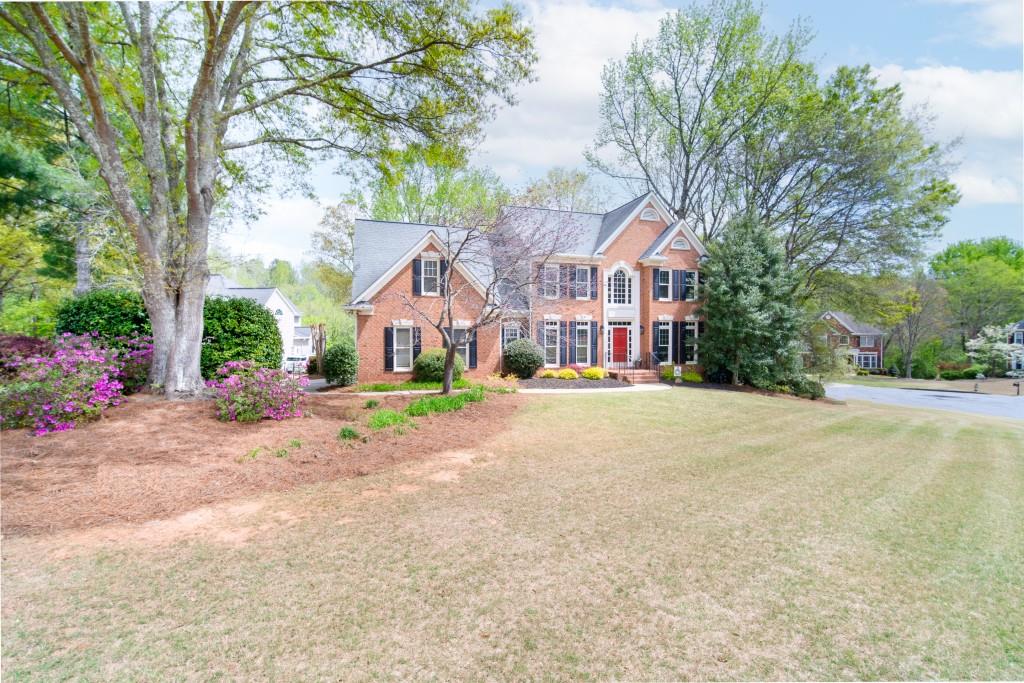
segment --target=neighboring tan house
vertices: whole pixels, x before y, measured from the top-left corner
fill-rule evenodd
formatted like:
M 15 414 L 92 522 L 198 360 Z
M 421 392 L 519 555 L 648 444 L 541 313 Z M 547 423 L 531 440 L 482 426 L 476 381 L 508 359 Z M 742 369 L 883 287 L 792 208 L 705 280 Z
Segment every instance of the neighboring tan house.
M 210 277 L 206 292 L 206 296 L 224 296 L 230 298 L 245 298 L 253 300 L 267 308 L 275 317 L 281 337 L 283 351 L 282 368 L 288 358 L 301 358 L 303 367 L 311 352 L 309 328 L 300 325 L 302 312 L 276 287 L 265 287 L 261 288 L 241 287 L 226 276 L 215 274 Z
M 883 331 L 871 325 L 859 322 L 847 313 L 836 311 L 827 311 L 818 318 L 827 323 L 830 328 L 826 340 L 830 348 L 836 349 L 848 353 L 852 364 L 857 367 L 869 370 L 883 370 Z
M 1008 340 L 1010 344 L 1024 345 L 1024 319 L 1013 325 L 1011 328 Z M 1024 352 L 1020 351 L 1014 351 L 1010 357 L 1009 368 L 1010 371 L 1024 371 Z
M 661 365 L 699 365 L 698 342 L 703 326 L 698 313 L 701 259 L 707 253 L 698 238 L 651 192 L 602 215 L 515 207 L 515 212 L 533 221 L 559 221 L 572 223 L 575 244 L 545 262 L 532 300 L 519 315 L 481 330 L 460 349 L 471 377 L 501 371 L 501 348 L 513 339 L 529 335 L 543 348 L 545 367 L 600 366 L 621 372 L 628 368 L 634 381 L 656 379 Z M 447 269 L 440 236 L 448 228 L 418 224 L 359 220 L 355 221 L 353 300 L 346 308 L 357 314 L 357 346 L 360 358 L 358 381 L 402 381 L 410 378 L 413 360 L 423 349 L 443 346 L 440 333 L 419 321 L 400 297 L 437 297 Z M 484 298 L 457 300 L 454 318 L 473 319 Z M 457 268 L 450 276 L 453 288 L 485 275 Z

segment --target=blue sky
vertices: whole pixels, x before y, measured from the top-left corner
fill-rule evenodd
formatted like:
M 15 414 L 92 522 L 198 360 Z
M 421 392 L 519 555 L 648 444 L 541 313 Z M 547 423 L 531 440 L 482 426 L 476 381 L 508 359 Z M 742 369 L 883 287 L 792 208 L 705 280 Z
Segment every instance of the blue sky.
M 901 83 L 909 106 L 926 105 L 934 118 L 932 134 L 937 141 L 962 140 L 954 155 L 959 164 L 952 176 L 964 195 L 934 249 L 948 242 L 998 235 L 1024 240 L 1024 206 L 1022 202 L 1022 146 L 1024 142 L 1021 0 L 764 0 L 765 19 L 770 29 L 781 32 L 797 17 L 807 20 L 815 35 L 809 51 L 824 74 L 841 64 L 870 64 L 884 83 Z M 474 156 L 474 163 L 493 167 L 509 185 L 518 186 L 556 166 L 584 167 L 583 151 L 592 141 L 598 122 L 597 106 L 601 65 L 623 55 L 634 37 L 647 38 L 655 32 L 659 17 L 685 3 L 662 3 L 655 0 L 627 3 L 568 0 L 553 2 L 523 2 L 523 8 L 535 27 L 539 57 L 536 81 L 519 89 L 519 106 L 501 110 L 487 129 L 487 137 Z M 264 215 L 254 226 L 233 225 L 219 241 L 237 255 L 287 258 L 295 262 L 308 259 L 309 238 L 327 204 L 335 203 L 349 184 L 332 173 L 333 164 L 322 164 L 310 178 L 319 196 L 319 203 L 292 196 L 267 195 Z M 609 185 L 612 196 L 620 190 Z

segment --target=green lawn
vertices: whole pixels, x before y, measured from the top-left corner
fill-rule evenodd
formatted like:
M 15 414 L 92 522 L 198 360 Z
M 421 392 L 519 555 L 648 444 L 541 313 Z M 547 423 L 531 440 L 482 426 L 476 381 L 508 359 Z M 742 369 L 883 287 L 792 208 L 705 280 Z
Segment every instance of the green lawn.
M 511 430 L 470 452 L 455 451 L 411 467 L 267 497 L 232 516 L 229 524 L 169 546 L 119 544 L 61 560 L 48 553 L 65 545 L 58 539 L 4 539 L 3 666 L 5 679 L 469 679 L 1022 679 L 1024 670 L 1024 426 L 1010 421 L 886 407 L 832 405 L 724 392 L 678 389 L 661 393 L 528 397 Z

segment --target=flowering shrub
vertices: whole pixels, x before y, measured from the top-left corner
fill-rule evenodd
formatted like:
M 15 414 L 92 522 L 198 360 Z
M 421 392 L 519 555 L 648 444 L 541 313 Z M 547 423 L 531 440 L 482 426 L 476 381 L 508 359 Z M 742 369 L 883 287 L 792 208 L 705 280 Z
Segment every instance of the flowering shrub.
M 207 386 L 214 390 L 219 420 L 225 421 L 255 422 L 265 418 L 279 420 L 302 415 L 301 407 L 304 387 L 308 384 L 308 377 L 290 377 L 284 370 L 261 367 L 250 361 L 230 361 L 218 368 L 215 378 L 207 381 Z
M 153 347 L 146 338 L 126 339 L 124 348 L 110 348 L 99 345 L 95 335 L 75 336 L 66 333 L 56 340 L 52 351 L 23 357 L 12 356 L 5 359 L 5 369 L 10 376 L 0 385 L 0 426 L 5 429 L 31 426 L 36 435 L 72 429 L 77 423 L 98 417 L 106 407 L 119 404 L 126 381 L 134 388 L 144 382 Z

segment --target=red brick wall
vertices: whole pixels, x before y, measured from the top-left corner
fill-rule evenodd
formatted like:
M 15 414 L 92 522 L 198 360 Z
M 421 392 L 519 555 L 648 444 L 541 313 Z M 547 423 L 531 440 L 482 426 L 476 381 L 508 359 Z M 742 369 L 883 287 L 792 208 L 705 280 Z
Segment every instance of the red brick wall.
M 410 262 L 373 298 L 374 314 L 357 316 L 357 347 L 360 359 L 357 377 L 359 383 L 378 382 L 401 382 L 411 379 L 411 372 L 394 372 L 384 370 L 384 328 L 392 325 L 392 320 L 412 320 L 414 325 L 421 328 L 422 350 L 443 347 L 441 334 L 423 320 L 401 299 L 400 294 L 412 298 L 412 266 Z M 477 330 L 477 368 L 465 371 L 467 376 L 483 377 L 499 370 L 500 360 L 500 333 L 497 324 Z M 472 288 L 462 289 L 461 298 L 456 300 L 454 315 L 456 319 L 474 320 L 484 299 Z M 424 312 L 440 312 L 442 303 L 439 297 L 415 297 L 417 307 Z M 460 290 L 466 282 L 457 271 L 452 274 L 452 286 Z

